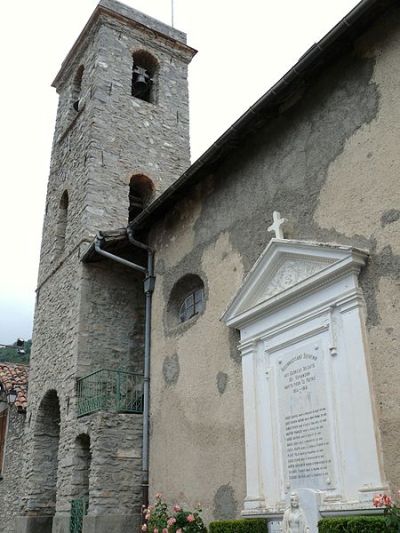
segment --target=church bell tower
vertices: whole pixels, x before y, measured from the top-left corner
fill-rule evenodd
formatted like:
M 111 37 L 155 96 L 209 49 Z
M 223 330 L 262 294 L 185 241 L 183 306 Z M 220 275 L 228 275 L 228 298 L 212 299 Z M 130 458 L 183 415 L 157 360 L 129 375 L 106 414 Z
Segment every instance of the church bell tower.
M 142 379 L 143 369 L 143 318 L 144 310 L 143 277 L 118 263 L 95 262 L 89 265 L 82 263 L 82 257 L 98 231 L 109 232 L 124 227 L 171 184 L 190 165 L 187 69 L 195 51 L 187 45 L 185 34 L 114 0 L 101 0 L 64 62 L 53 83 L 59 95 L 59 100 L 53 144 L 44 221 L 31 361 L 26 456 L 26 492 L 23 512 L 17 521 L 17 533 L 104 533 L 133 533 L 139 527 L 141 498 Z

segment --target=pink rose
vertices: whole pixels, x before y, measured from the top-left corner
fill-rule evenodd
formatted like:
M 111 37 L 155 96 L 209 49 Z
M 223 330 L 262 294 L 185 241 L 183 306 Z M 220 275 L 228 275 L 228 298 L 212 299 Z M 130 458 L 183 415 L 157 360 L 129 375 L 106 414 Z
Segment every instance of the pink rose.
M 169 527 L 173 526 L 176 522 L 176 518 L 172 517 L 168 519 L 167 522 L 168 527 Z
M 382 507 L 384 504 L 383 499 L 383 495 L 382 494 L 375 496 L 373 499 L 373 505 L 376 507 Z
M 147 525 L 145 524 L 143 524 L 141 528 L 142 531 L 146 532 L 147 530 Z
M 183 533 L 183 530 L 180 528 L 176 530 L 176 533 Z
M 174 504 L 173 509 L 174 512 L 179 512 L 181 511 L 181 507 L 177 504 Z
M 148 520 L 149 520 L 151 515 L 150 514 L 148 511 L 145 516 L 145 519 Z
M 384 495 L 383 496 L 383 502 L 386 507 L 391 507 L 392 505 L 392 498 L 390 496 Z
M 167 528 L 163 528 L 162 533 L 168 533 L 168 529 Z
M 194 522 L 195 520 L 195 518 L 193 514 L 189 514 L 188 516 L 187 514 L 186 520 L 190 523 Z
M 153 533 L 159 533 L 159 532 L 158 528 L 154 528 Z
M 162 497 L 162 495 L 159 491 L 157 494 L 156 492 L 155 498 L 157 499 L 161 499 Z

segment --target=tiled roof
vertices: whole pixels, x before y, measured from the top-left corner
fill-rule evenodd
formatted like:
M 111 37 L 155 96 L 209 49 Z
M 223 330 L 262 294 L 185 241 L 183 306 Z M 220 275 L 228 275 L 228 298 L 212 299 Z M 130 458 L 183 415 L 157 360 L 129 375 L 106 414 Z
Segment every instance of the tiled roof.
M 15 403 L 16 408 L 21 411 L 25 411 L 27 407 L 28 376 L 29 367 L 24 365 L 9 363 L 4 363 L 0 362 L 0 381 L 6 391 L 10 390 L 13 386 L 17 393 L 17 399 Z

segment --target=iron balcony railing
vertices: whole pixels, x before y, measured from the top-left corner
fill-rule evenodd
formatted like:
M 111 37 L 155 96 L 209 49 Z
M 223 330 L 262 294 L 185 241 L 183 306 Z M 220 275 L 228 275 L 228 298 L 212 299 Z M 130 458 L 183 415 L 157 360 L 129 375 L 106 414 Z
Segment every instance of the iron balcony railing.
M 119 370 L 101 369 L 77 380 L 77 392 L 78 400 L 77 405 L 78 417 L 101 411 L 124 413 L 143 413 L 143 375 Z

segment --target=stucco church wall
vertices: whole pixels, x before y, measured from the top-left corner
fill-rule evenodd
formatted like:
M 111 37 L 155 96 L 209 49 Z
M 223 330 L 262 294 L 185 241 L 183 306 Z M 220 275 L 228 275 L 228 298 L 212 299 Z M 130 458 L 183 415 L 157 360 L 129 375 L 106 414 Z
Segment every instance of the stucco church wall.
M 25 413 L 20 413 L 13 406 L 9 411 L 8 427 L 5 452 L 2 475 L 3 480 L 0 480 L 0 500 L 2 503 L 0 510 L 0 521 L 2 533 L 16 533 L 15 524 L 15 516 L 19 514 L 22 508 L 24 485 L 18 482 L 19 477 L 23 468 L 24 440 L 24 435 Z
M 297 104 L 259 130 L 222 162 L 214 173 L 190 191 L 151 231 L 151 242 L 157 251 L 152 360 L 152 382 L 151 487 L 153 492 L 162 491 L 171 501 L 178 500 L 192 504 L 201 501 L 207 519 L 239 516 L 245 494 L 245 476 L 240 361 L 236 347 L 238 339 L 218 319 L 271 237 L 267 231 L 274 209 L 290 220 L 285 237 L 347 244 L 370 249 L 370 261 L 360 277 L 365 298 L 372 388 L 377 410 L 378 434 L 382 442 L 384 473 L 394 489 L 400 485 L 400 473 L 396 449 L 399 439 L 397 326 L 399 322 L 400 234 L 398 171 L 400 159 L 397 143 L 400 120 L 397 102 L 399 81 L 400 16 L 398 8 L 377 22 L 375 28 L 359 40 L 354 53 L 342 58 L 316 78 Z M 171 290 L 178 279 L 189 273 L 198 274 L 205 283 L 206 305 L 202 314 L 171 330 L 166 319 L 166 311 Z

